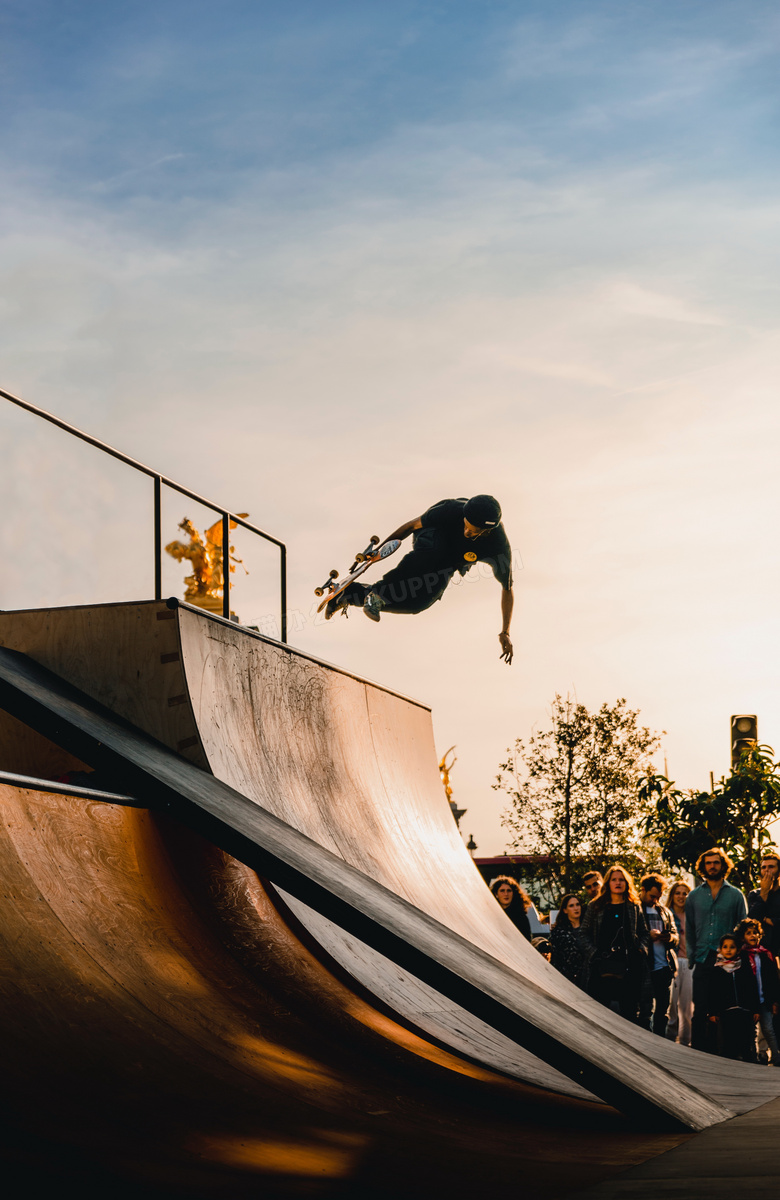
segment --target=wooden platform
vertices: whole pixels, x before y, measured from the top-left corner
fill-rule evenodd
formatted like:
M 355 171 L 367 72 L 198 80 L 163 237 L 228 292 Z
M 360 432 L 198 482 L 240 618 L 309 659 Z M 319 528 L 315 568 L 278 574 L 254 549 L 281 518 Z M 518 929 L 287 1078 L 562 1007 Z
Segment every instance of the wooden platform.
M 161 846 L 150 880 L 173 853 L 165 829 L 194 829 L 249 887 L 255 871 L 277 886 L 241 910 L 242 954 L 260 938 L 256 912 L 269 905 L 288 938 L 343 987 L 339 1018 L 317 1000 L 314 1010 L 347 1034 L 340 1051 L 350 1057 L 368 1027 L 376 1060 L 402 1053 L 400 1094 L 412 1094 L 420 1067 L 481 1095 L 486 1108 L 520 1114 L 549 1169 L 538 1176 L 547 1195 L 562 1195 L 573 1183 L 601 1178 L 682 1140 L 684 1130 L 717 1125 L 780 1096 L 780 1072 L 717 1060 L 655 1038 L 589 1001 L 538 956 L 499 911 L 461 842 L 439 784 L 429 712 L 424 706 L 194 609 L 155 603 L 0 614 L 0 699 L 13 716 L 0 720 L 0 768 L 44 775 L 79 763 L 98 767 L 117 789 L 167 806 L 173 823 L 145 816 Z M 74 942 L 85 945 L 94 898 L 89 869 L 79 874 L 91 851 L 92 827 L 78 835 L 67 874 L 70 914 L 84 908 Z M 165 927 L 168 904 L 181 917 L 194 895 L 210 929 L 216 919 L 199 875 L 178 891 L 191 866 L 185 853 L 161 889 L 156 920 Z M 61 797 L 56 823 L 45 815 L 52 799 L 36 798 L 42 814 L 18 856 L 26 872 L 38 873 L 42 826 L 59 829 L 47 854 L 54 864 L 79 802 Z M 210 987 L 221 991 L 221 965 L 174 1004 L 167 1019 L 174 1030 L 181 1005 L 194 1004 L 199 1028 L 210 1025 Z M 572 1176 L 544 1134 L 560 1121 L 573 1139 L 572 1162 L 590 1165 Z M 140 931 L 132 914 L 125 929 L 116 917 L 112 926 L 122 962 L 135 956 Z M 449 1145 L 455 1163 L 465 1109 L 437 1101 L 455 1131 Z M 145 905 L 135 881 L 117 910 L 137 914 Z M 285 956 L 287 978 L 306 977 L 299 948 Z M 187 976 L 202 933 L 191 933 L 178 971 Z M 240 972 L 230 987 L 245 1014 Z M 146 1045 L 143 1023 L 131 1018 L 137 1044 Z M 297 987 L 294 1012 L 306 1004 L 307 987 Z M 587 1151 L 576 1130 L 591 1129 L 593 1146 Z M 56 893 L 58 872 L 49 866 L 47 886 Z M 223 950 L 230 942 L 221 924 L 215 938 Z M 196 1088 L 207 1111 L 205 1073 Z M 135 994 L 132 971 L 120 993 Z M 32 893 L 20 904 L 40 912 Z M 105 952 L 92 946 L 86 954 L 97 962 Z M 345 1177 L 358 1178 L 356 1154 Z M 514 1162 L 508 1139 L 500 1153 Z M 263 1113 L 275 1110 L 270 1089 Z
M 561 1195 L 578 1181 L 598 1179 L 674 1144 L 680 1136 L 633 1131 L 625 1118 L 605 1106 L 551 1096 L 488 1072 L 450 1053 L 398 1021 L 312 953 L 255 874 L 178 824 L 140 811 L 3 787 L 0 791 L 0 869 L 3 881 L 0 993 L 3 1087 L 0 1164 L 7 1193 L 33 1199 L 76 1187 L 80 1197 L 222 1197 L 233 1200 L 251 1197 L 432 1196 L 443 1186 L 450 1196 L 472 1195 L 484 1177 L 485 1155 L 491 1160 L 491 1177 L 507 1189 L 523 1174 L 529 1195 Z M 558 1153 L 559 1129 L 568 1130 L 569 1151 L 564 1162 Z

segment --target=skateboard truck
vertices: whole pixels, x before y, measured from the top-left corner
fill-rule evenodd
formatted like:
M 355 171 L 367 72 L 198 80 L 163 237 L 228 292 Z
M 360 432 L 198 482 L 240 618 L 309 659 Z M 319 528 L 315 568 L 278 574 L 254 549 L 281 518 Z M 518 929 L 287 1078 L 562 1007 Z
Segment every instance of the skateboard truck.
M 354 563 L 350 569 L 350 573 L 362 562 L 371 555 L 375 548 L 380 543 L 380 538 L 374 534 L 371 538 L 369 543 L 365 550 L 356 554 Z
M 329 573 L 328 579 L 322 585 L 315 588 L 314 591 L 316 596 L 321 597 L 324 595 L 330 581 L 338 576 L 338 570 L 334 568 Z

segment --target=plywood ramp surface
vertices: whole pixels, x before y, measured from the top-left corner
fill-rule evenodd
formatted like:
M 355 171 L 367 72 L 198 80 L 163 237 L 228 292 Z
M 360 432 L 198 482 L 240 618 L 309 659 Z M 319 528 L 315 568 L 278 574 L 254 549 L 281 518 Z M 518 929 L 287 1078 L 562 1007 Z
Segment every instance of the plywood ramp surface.
M 538 955 L 504 916 L 473 865 L 454 824 L 438 778 L 429 709 L 424 706 L 199 611 L 156 603 L 29 614 L 0 614 L 0 641 L 73 680 L 87 693 L 201 765 L 242 794 L 511 969 L 517 976 L 519 1001 L 527 984 L 524 1012 L 543 1029 L 550 1028 L 551 1009 L 571 1011 L 571 1038 L 582 1039 L 582 1051 L 625 1075 L 634 1060 L 634 1085 L 641 1090 L 641 1074 L 658 1068 L 713 1102 L 711 1114 L 744 1111 L 779 1094 L 780 1081 L 762 1068 L 724 1062 L 672 1044 L 630 1025 L 584 996 Z M 292 897 L 286 901 L 324 950 L 392 1009 L 455 1050 L 534 1084 L 581 1096 L 582 1089 L 533 1057 L 533 1044 L 523 1049 L 510 1043 Z M 138 696 L 138 671 L 144 680 L 143 696 Z
M 0 870 L 2 874 L 0 1014 L 6 1034 L 0 1047 L 6 1104 L 0 1142 L 5 1187 L 33 1200 L 74 1184 L 83 1197 L 277 1197 L 406 1196 L 472 1195 L 483 1178 L 486 1155 L 494 1183 L 508 1189 L 522 1173 L 526 1195 L 560 1196 L 582 1178 L 594 1181 L 678 1143 L 679 1137 L 631 1131 L 623 1117 L 604 1106 L 546 1096 L 459 1060 L 398 1023 L 322 965 L 284 920 L 255 874 L 175 823 L 139 811 L 0 786 Z M 558 1150 L 560 1129 L 568 1130 L 569 1154 L 562 1162 Z

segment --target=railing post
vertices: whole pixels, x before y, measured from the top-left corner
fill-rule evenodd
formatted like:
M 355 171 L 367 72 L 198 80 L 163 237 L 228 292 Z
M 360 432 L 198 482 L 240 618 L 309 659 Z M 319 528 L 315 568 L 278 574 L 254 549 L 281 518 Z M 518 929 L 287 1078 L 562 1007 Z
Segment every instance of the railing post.
M 280 570 L 281 574 L 280 585 L 281 617 L 281 642 L 287 643 L 287 577 L 286 554 L 286 545 L 280 545 Z
M 162 597 L 162 546 L 161 523 L 161 479 L 160 475 L 154 475 L 154 538 L 155 570 L 155 599 L 159 601 Z
M 223 511 L 222 516 L 222 548 L 223 570 L 223 618 L 230 620 L 230 555 L 229 538 L 230 534 L 229 525 L 229 517 L 227 513 Z

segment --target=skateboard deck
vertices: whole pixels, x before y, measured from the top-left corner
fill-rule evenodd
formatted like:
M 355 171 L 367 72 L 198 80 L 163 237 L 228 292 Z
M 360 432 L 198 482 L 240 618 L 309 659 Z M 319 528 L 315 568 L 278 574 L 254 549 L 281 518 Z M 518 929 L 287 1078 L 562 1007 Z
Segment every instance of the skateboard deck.
M 324 597 L 318 606 L 317 613 L 322 612 L 330 601 L 338 597 L 373 564 L 387 558 L 396 551 L 401 544 L 399 539 L 390 540 L 379 546 L 379 537 L 373 536 L 365 550 L 358 553 L 347 574 L 340 578 L 336 569 L 332 570 L 327 581 L 315 589 L 315 595 Z

